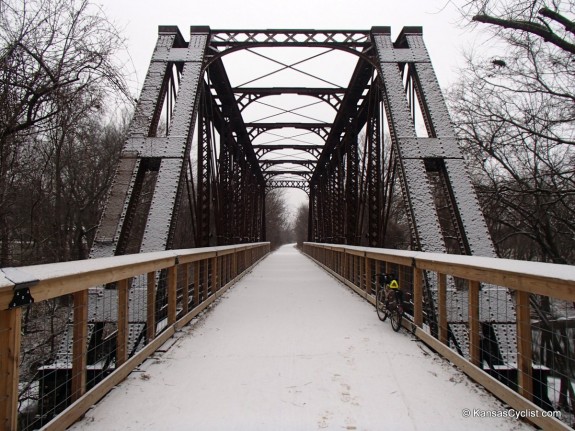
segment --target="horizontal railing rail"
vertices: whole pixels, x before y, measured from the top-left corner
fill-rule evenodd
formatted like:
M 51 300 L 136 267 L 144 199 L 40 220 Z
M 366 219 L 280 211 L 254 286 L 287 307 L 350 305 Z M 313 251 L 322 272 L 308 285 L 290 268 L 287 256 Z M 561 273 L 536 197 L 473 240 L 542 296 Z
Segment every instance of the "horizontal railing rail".
M 568 429 L 575 421 L 575 392 L 573 388 L 575 380 L 575 266 L 481 257 L 440 254 L 308 242 L 303 244 L 303 251 L 323 267 L 371 303 L 375 303 L 375 288 L 379 274 L 393 272 L 398 276 L 400 286 L 410 301 L 405 307 L 408 315 L 402 323 L 424 342 L 514 409 L 520 415 L 544 429 Z M 462 337 L 453 336 L 456 331 L 463 332 Z M 509 310 L 508 302 L 514 306 Z
M 13 268 L 0 269 L 0 415 L 3 419 L 2 429 L 65 429 L 167 341 L 179 329 L 192 320 L 270 251 L 269 243 L 241 244 L 243 245 L 167 251 Z

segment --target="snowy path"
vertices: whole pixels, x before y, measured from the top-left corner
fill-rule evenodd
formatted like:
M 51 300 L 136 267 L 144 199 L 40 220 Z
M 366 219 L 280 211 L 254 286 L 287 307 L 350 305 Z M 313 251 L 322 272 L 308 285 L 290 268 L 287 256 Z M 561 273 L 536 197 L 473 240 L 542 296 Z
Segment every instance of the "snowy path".
M 218 304 L 191 326 L 184 329 L 171 349 L 149 360 L 86 415 L 73 429 L 120 430 L 311 430 L 315 429 L 380 430 L 415 430 L 532 429 L 511 419 L 463 418 L 462 409 L 502 410 L 501 404 L 474 384 L 445 361 L 432 354 L 409 334 L 393 332 L 388 322 L 380 323 L 372 306 L 331 277 L 292 246 L 285 246 L 267 258 L 222 297 Z

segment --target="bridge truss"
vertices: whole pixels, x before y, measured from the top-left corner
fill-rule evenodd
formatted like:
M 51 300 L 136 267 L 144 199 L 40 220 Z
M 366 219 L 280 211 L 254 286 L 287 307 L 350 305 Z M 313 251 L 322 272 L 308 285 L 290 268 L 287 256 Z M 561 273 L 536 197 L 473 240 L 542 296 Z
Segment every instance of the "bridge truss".
M 386 228 L 390 222 L 395 179 L 400 186 L 411 239 L 410 248 L 428 252 L 447 252 L 495 257 L 495 251 L 465 165 L 463 157 L 419 27 L 405 27 L 393 42 L 390 27 L 374 27 L 369 31 L 309 30 L 213 30 L 208 27 L 191 27 L 188 42 L 174 26 L 160 26 L 159 35 L 92 252 L 95 257 L 178 248 L 213 246 L 265 240 L 265 196 L 272 189 L 288 187 L 303 189 L 309 196 L 308 240 L 312 241 L 381 247 L 386 245 Z M 320 78 L 322 86 L 312 87 L 232 85 L 225 64 L 226 55 L 243 51 L 267 58 L 259 49 L 307 48 L 316 50 L 313 56 L 301 62 L 272 61 L 282 69 L 310 75 L 300 64 L 323 53 L 338 50 L 354 57 L 356 63 L 345 87 Z M 483 303 L 485 332 L 495 350 L 504 345 L 514 345 L 515 311 L 507 290 L 484 286 Z M 326 121 L 299 114 L 301 121 L 270 121 L 274 115 L 256 121 L 244 119 L 246 112 L 267 99 L 286 95 L 307 97 L 326 105 L 334 114 Z M 466 338 L 465 318 L 459 310 L 467 306 L 452 282 L 450 323 L 452 342 L 465 352 Z M 434 274 L 426 275 L 428 305 L 426 318 L 433 329 L 436 295 Z M 285 129 L 302 132 L 289 137 L 272 134 Z M 257 141 L 265 135 L 276 136 L 275 143 Z M 298 114 L 297 109 L 279 108 L 282 113 Z M 312 134 L 319 143 L 300 138 Z M 276 71 L 265 74 L 247 83 L 258 81 Z M 497 295 L 497 306 L 487 304 Z M 513 362 L 511 357 L 501 361 Z

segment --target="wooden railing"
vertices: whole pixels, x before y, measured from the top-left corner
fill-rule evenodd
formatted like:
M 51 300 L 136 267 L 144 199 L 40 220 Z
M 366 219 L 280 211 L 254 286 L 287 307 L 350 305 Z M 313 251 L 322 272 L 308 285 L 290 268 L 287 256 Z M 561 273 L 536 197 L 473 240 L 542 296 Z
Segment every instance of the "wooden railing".
M 572 372 L 575 367 L 572 341 L 564 334 L 573 329 L 575 318 L 575 270 L 573 266 L 480 257 L 452 255 L 314 243 L 303 243 L 304 252 L 367 300 L 374 304 L 376 274 L 391 271 L 399 275 L 400 285 L 409 294 L 408 317 L 402 323 L 424 342 L 514 409 L 519 414 L 544 429 L 570 429 L 565 423 L 574 423 L 572 415 L 575 405 L 566 406 L 564 401 L 548 400 L 547 390 L 560 399 L 564 395 L 575 400 L 573 385 L 575 378 Z M 509 346 L 511 362 L 506 368 L 507 378 L 493 366 L 487 365 L 487 354 L 481 350 L 487 338 L 483 325 L 491 323 L 480 320 L 480 294 L 487 294 L 482 286 L 501 290 L 508 288 L 514 308 L 513 316 L 515 341 Z M 551 341 L 554 358 L 543 365 L 534 359 L 532 331 L 539 331 L 547 319 L 538 317 L 534 310 L 537 306 L 536 298 L 543 298 L 561 312 L 561 317 L 546 325 L 546 331 L 556 331 L 546 335 Z M 466 296 L 465 310 L 461 313 L 466 320 L 463 324 L 468 342 L 466 352 L 457 352 L 450 343 L 449 334 L 447 291 L 455 288 Z M 426 297 L 425 280 L 435 282 L 432 310 Z M 561 381 L 561 390 L 556 390 L 549 384 Z M 557 326 L 565 338 L 558 339 Z M 495 302 L 489 305 L 498 308 Z M 562 364 L 558 370 L 555 364 Z
M 37 418 L 33 427 L 40 425 L 47 429 L 65 429 L 169 339 L 178 330 L 208 306 L 240 277 L 269 252 L 269 243 L 244 244 L 244 245 L 169 251 L 15 268 L 4 268 L 0 274 L 0 416 L 3 430 L 26 429 L 26 424 L 19 423 L 19 388 L 23 384 L 20 380 L 20 355 L 23 312 L 33 297 L 34 305 L 57 298 L 69 304 L 72 296 L 71 316 L 68 320 L 72 339 L 70 356 L 71 381 L 65 383 L 67 394 L 63 410 L 47 424 Z M 87 364 L 87 357 L 94 354 L 87 328 L 94 319 L 89 314 L 91 295 L 95 290 L 100 295 L 114 290 L 115 302 L 107 312 L 117 317 L 114 334 L 106 338 L 108 348 L 112 339 L 113 370 L 101 381 L 87 385 L 87 375 L 90 370 Z M 129 350 L 130 327 L 137 305 L 132 300 L 134 290 L 138 288 L 142 298 L 141 308 L 142 348 Z

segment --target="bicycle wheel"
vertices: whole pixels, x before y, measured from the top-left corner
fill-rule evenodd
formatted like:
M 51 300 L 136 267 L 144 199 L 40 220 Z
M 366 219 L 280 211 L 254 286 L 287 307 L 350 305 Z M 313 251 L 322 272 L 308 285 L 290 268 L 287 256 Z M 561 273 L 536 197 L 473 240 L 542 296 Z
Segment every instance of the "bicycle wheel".
M 403 311 L 403 308 L 399 305 L 395 307 L 394 307 L 391 313 L 390 317 L 390 321 L 392 328 L 395 332 L 398 332 L 401 327 Z
M 376 293 L 376 308 L 377 314 L 378 316 L 381 321 L 385 321 L 387 319 L 388 315 L 388 311 L 385 303 L 386 299 L 385 294 L 385 289 L 379 287 Z

